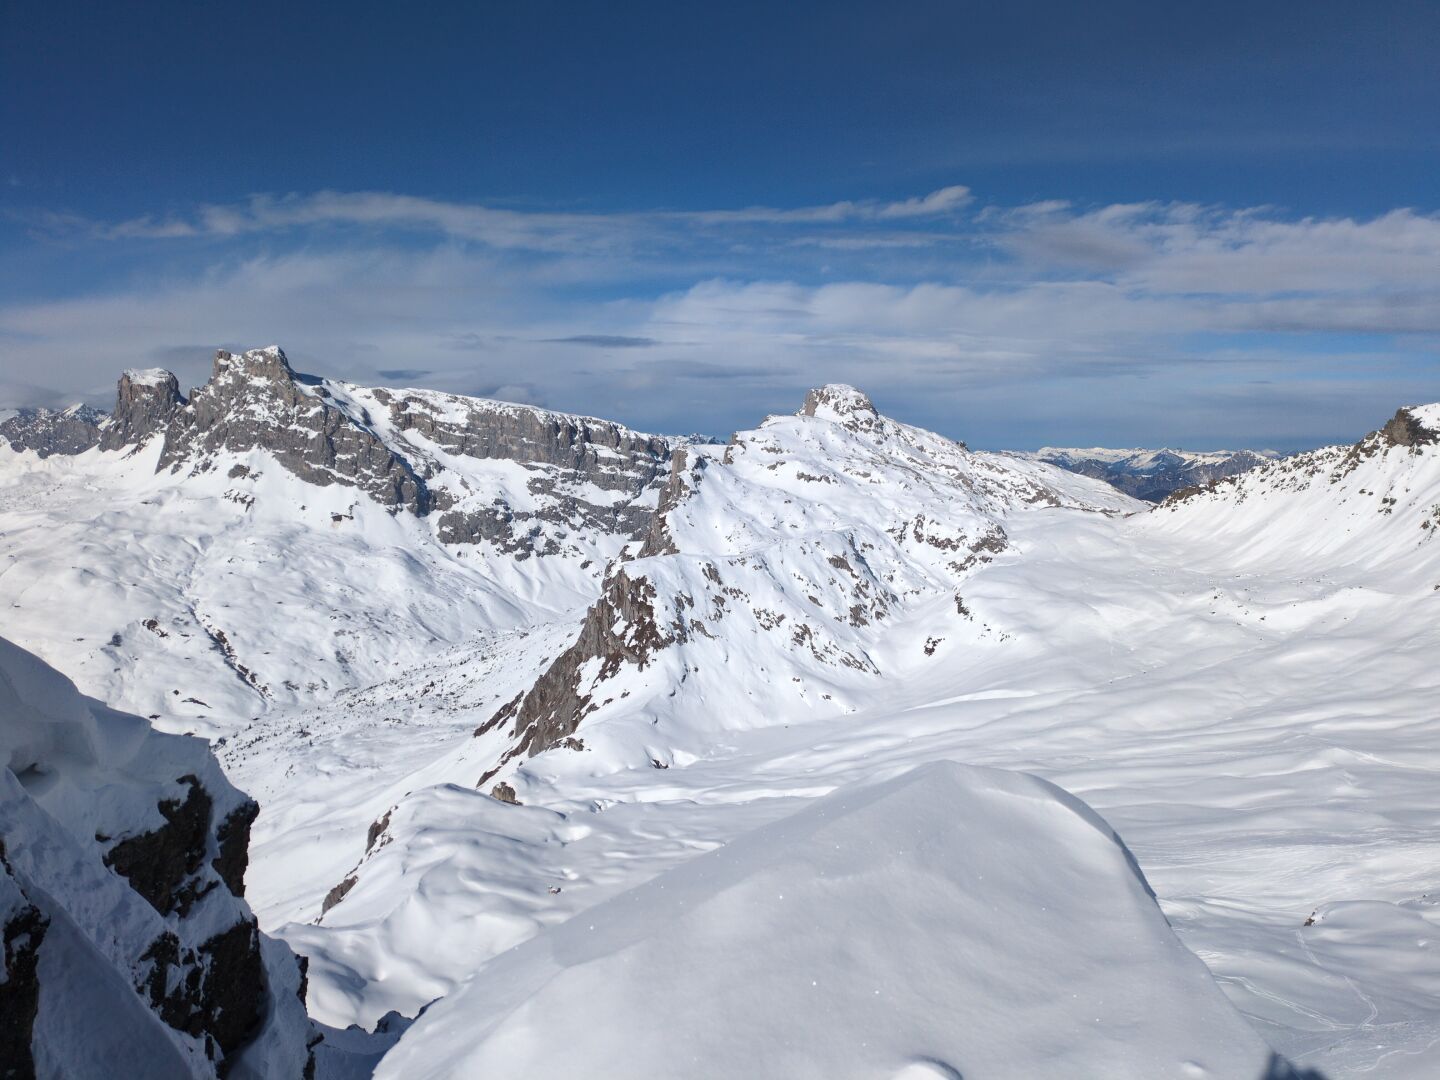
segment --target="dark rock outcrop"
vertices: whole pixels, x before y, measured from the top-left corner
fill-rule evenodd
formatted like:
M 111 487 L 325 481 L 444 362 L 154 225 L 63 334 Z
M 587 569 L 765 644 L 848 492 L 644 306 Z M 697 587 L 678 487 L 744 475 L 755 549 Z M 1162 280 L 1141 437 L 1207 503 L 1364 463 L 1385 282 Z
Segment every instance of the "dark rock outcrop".
M 242 899 L 245 894 L 244 878 L 248 865 L 248 854 L 251 829 L 259 811 L 259 805 L 252 800 L 247 800 L 227 815 L 221 822 L 215 832 L 220 854 L 210 863 L 232 895 Z
M 123 373 L 117 385 L 117 401 L 109 423 L 102 432 L 100 443 L 101 450 L 111 451 L 138 445 L 153 435 L 164 430 L 178 409 L 184 405 L 177 378 L 173 373 L 160 369 L 130 370 Z
M 31 450 L 43 459 L 52 455 L 73 455 L 81 453 L 99 443 L 105 414 L 88 406 L 77 405 L 62 411 L 46 409 L 24 409 L 0 423 L 0 437 L 16 452 Z
M 300 1076 L 310 1053 L 307 1042 L 313 1033 L 295 989 L 300 973 L 288 949 L 263 939 L 254 916 L 241 897 L 248 835 L 257 807 L 229 784 L 204 740 L 156 733 L 142 718 L 116 713 L 80 696 L 72 684 L 31 656 L 0 639 L 0 927 L 4 927 L 7 979 L 0 986 L 0 1031 L 29 1047 L 38 1068 L 48 1075 L 123 1075 L 228 1076 L 243 1059 L 248 1075 Z M 38 1020 L 29 1021 L 24 989 L 28 970 L 39 980 Z M 65 1033 L 83 1031 L 93 1024 L 90 1043 L 72 1048 Z M 0 1066 L 18 1057 L 0 1047 Z
M 510 702 L 476 730 L 478 736 L 513 718 L 512 745 L 496 766 L 478 781 L 481 786 L 507 762 L 518 756 L 532 756 L 559 744 L 572 735 L 584 717 L 598 707 L 589 692 L 591 685 L 613 677 L 625 663 L 643 669 L 658 651 L 685 638 L 689 629 L 680 613 L 665 619 L 656 610 L 657 588 L 643 576 L 632 576 L 621 569 L 608 578 L 603 595 L 588 609 L 577 640 L 555 660 L 517 702 Z M 593 658 L 601 662 L 587 679 L 585 668 Z
M 1380 431 L 1382 438 L 1392 446 L 1416 447 L 1440 442 L 1440 432 L 1425 427 L 1420 420 L 1410 409 L 1400 408 L 1395 415 Z
M 38 974 L 39 953 L 49 926 L 49 919 L 28 897 L 15 879 L 5 855 L 4 840 L 0 837 L 0 876 L 4 883 L 0 890 L 0 945 L 4 981 L 0 983 L 0 1079 L 35 1077 L 35 1065 L 32 1050 L 32 1034 L 39 1007 L 40 984 Z
M 205 854 L 209 832 L 212 800 L 194 775 L 185 775 L 178 782 L 189 785 L 185 800 L 169 799 L 160 802 L 157 806 L 166 823 L 160 828 L 128 838 L 114 845 L 105 855 L 106 864 L 129 881 L 131 887 L 162 915 L 174 912 L 185 915 L 207 886 L 195 878 Z

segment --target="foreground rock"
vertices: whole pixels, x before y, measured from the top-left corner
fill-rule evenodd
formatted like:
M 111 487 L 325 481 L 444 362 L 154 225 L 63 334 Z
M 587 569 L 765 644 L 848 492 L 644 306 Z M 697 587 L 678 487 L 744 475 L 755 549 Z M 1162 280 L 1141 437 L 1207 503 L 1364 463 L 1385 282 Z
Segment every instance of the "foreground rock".
M 1203 964 L 1177 941 L 1129 852 L 1102 819 L 1078 799 L 1027 775 L 938 763 L 873 786 L 843 790 L 577 916 L 489 962 L 468 984 L 427 1011 L 382 1062 L 376 1077 L 716 1077 L 1104 1077 L 1114 1080 L 1196 1076 L 1238 1080 L 1287 1075 L 1265 1044 L 1228 1002 Z
M 3 925 L 5 981 L 0 988 L 0 1045 L 7 1076 L 87 1077 L 302 1077 L 309 1066 L 313 1038 L 303 1003 L 303 969 L 290 950 L 262 936 L 244 899 L 244 874 L 255 805 L 226 781 L 204 741 L 155 733 L 143 719 L 115 712 L 80 696 L 68 680 L 29 654 L 0 639 L 0 865 L 0 921 Z

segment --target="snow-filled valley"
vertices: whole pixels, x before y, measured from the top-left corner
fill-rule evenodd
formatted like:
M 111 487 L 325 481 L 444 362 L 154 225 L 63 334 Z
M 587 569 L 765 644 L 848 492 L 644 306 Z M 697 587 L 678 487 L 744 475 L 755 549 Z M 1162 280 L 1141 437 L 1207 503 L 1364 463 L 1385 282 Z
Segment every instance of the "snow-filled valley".
M 244 894 L 262 929 L 308 960 L 309 1014 L 331 1028 L 373 1027 L 393 1011 L 411 1019 L 378 1076 L 1426 1076 L 1440 1075 L 1440 405 L 1411 408 L 1356 444 L 1285 458 L 1148 508 L 1096 479 L 999 453 L 984 454 L 876 414 L 866 397 L 845 386 L 814 391 L 796 416 L 773 417 L 721 444 L 647 436 L 604 422 L 424 392 L 368 389 L 293 374 L 277 349 L 217 359 L 215 378 L 185 401 L 155 373 L 124 380 L 113 417 L 67 429 L 63 449 L 0 444 L 0 633 L 72 678 L 85 695 L 209 741 L 229 781 L 258 802 Z M 363 1055 L 320 1054 L 320 1075 L 355 1075 Z M 392 1016 L 378 1042 L 331 1030 L 377 1056 L 406 1024 Z

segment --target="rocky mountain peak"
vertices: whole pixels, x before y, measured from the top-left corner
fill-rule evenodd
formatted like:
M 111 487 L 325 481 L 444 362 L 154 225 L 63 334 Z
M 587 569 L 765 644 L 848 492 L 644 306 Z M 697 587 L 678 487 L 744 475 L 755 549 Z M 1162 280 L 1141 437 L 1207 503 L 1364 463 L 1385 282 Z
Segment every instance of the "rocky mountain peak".
M 880 422 L 880 417 L 872 402 L 867 395 L 853 386 L 837 383 L 811 389 L 807 394 L 801 409 L 797 415 L 829 420 L 839 423 L 853 430 L 868 431 L 876 429 Z
M 193 392 L 187 408 L 177 411 L 168 428 L 158 468 L 189 465 L 196 470 L 206 469 L 220 452 L 242 453 L 259 448 L 271 453 L 282 466 L 305 481 L 321 486 L 337 484 L 358 488 L 379 503 L 424 515 L 431 505 L 428 490 L 409 462 L 392 450 L 365 421 L 333 403 L 324 386 L 304 387 L 278 345 L 237 353 L 217 351 L 210 382 Z
M 164 429 L 177 410 L 185 404 L 176 376 L 167 370 L 156 368 L 126 370 L 117 383 L 117 398 L 110 425 L 101 433 L 100 446 L 104 451 L 137 445 L 156 432 Z
M 282 349 L 277 344 L 235 353 L 223 349 L 217 350 L 212 370 L 212 381 L 223 379 L 244 379 L 274 383 L 294 382 L 295 373 Z

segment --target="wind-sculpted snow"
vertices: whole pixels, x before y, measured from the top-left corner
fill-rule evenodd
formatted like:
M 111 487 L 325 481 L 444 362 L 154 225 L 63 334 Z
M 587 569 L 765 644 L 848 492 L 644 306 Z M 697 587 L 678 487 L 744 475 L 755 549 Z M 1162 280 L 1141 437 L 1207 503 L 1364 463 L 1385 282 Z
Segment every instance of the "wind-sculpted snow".
M 529 1078 L 736 1077 L 836 1080 L 852 1077 L 1102 1077 L 1113 1080 L 1192 1076 L 1260 1080 L 1272 1054 L 1225 998 L 1203 965 L 1176 940 L 1128 851 L 1099 816 L 1059 788 L 1020 774 L 936 763 L 880 784 L 846 788 L 592 908 L 480 967 L 466 984 L 426 1012 L 381 1064 L 378 1078 L 521 1076 Z
M 66 679 L 6 641 L 0 640 L 0 911 L 5 919 L 7 974 L 31 994 L 26 1001 L 6 1000 L 7 1074 L 73 1078 L 104 1077 L 298 1077 L 307 1064 L 311 1032 L 300 995 L 303 971 L 293 953 L 262 938 L 243 896 L 248 843 L 256 807 L 226 781 L 204 742 L 154 733 L 146 722 L 83 699 Z

